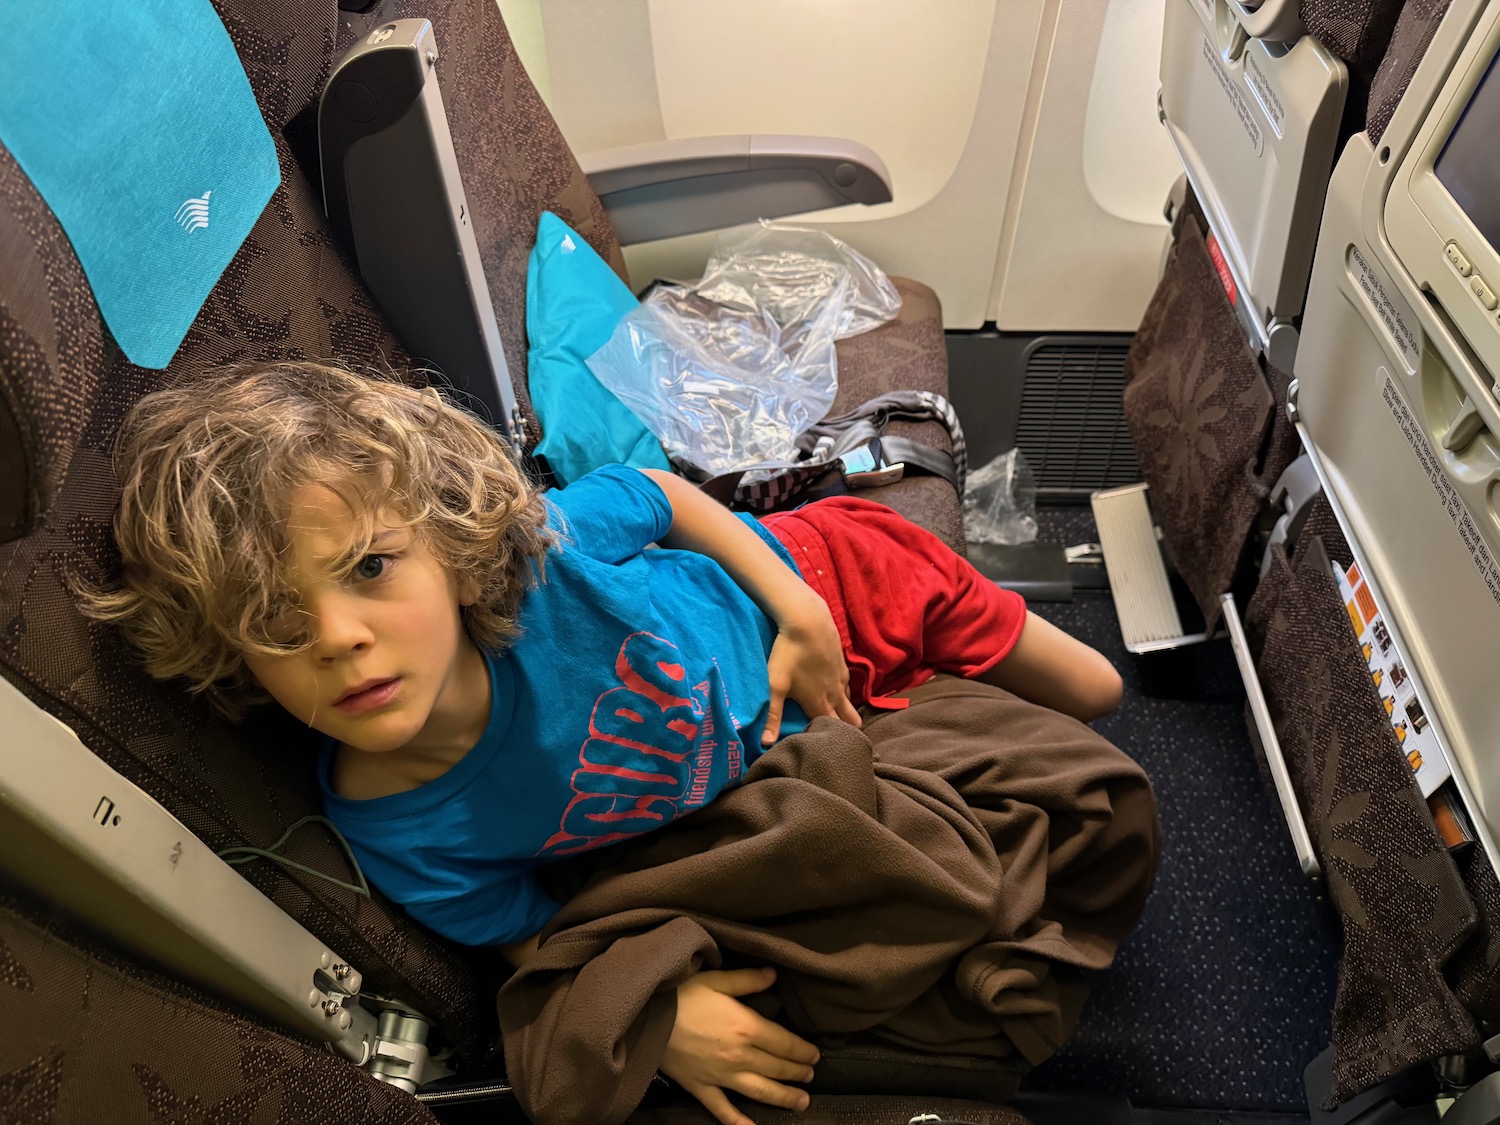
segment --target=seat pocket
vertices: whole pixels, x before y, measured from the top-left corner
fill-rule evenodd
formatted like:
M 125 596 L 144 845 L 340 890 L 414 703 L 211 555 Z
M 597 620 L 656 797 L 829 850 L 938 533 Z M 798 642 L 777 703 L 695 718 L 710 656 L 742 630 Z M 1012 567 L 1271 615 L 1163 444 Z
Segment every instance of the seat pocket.
M 1430 813 L 1388 721 L 1339 594 L 1323 538 L 1305 531 L 1292 561 L 1279 546 L 1272 549 L 1272 564 L 1249 608 L 1247 632 L 1260 651 L 1257 666 L 1280 744 L 1343 930 L 1344 954 L 1332 1020 L 1335 1096 L 1340 1102 L 1419 1062 L 1475 1046 L 1480 1036 L 1473 1020 L 1444 977 L 1444 968 L 1475 928 L 1476 911 L 1453 859 L 1440 841 Z M 1329 527 L 1337 552 L 1343 540 Z
M 1211 632 L 1220 617 L 1219 596 L 1230 589 L 1246 542 L 1269 489 L 1262 481 L 1267 438 L 1276 400 L 1231 308 L 1196 217 L 1185 215 L 1165 273 L 1149 305 L 1127 359 L 1124 410 L 1151 495 L 1151 504 L 1171 557 L 1195 599 Z

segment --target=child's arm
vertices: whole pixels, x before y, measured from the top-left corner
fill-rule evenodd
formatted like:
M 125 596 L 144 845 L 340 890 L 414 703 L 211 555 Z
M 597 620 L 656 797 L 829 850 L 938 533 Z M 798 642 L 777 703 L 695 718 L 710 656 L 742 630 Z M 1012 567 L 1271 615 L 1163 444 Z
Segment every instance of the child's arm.
M 642 469 L 662 488 L 673 511 L 671 529 L 662 541 L 662 546 L 695 551 L 714 559 L 778 626 L 779 634 L 768 661 L 771 694 L 770 709 L 763 740 L 768 745 L 778 737 L 785 698 L 790 695 L 810 718 L 830 714 L 859 727 L 861 721 L 847 694 L 848 674 L 838 633 L 825 602 L 785 564 L 765 542 L 730 511 L 686 481 L 662 470 Z

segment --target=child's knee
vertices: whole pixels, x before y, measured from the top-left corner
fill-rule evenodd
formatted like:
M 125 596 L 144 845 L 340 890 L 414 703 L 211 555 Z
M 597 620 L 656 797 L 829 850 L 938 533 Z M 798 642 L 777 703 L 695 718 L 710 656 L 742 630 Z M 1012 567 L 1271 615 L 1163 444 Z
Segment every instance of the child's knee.
M 1080 709 L 1087 713 L 1079 717 L 1087 721 L 1104 717 L 1114 712 L 1120 704 L 1123 696 L 1123 681 L 1119 673 L 1108 660 L 1096 652 L 1087 675 L 1082 679 L 1081 688 Z

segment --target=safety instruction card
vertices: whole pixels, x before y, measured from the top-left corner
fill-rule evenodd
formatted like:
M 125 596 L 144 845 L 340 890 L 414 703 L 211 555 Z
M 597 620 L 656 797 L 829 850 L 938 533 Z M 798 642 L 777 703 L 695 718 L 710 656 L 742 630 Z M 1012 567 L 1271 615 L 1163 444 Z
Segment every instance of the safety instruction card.
M 1433 732 L 1430 719 L 1417 696 L 1411 677 L 1393 643 L 1388 628 L 1356 563 L 1343 570 L 1335 562 L 1333 572 L 1362 653 L 1397 740 L 1413 771 L 1423 796 L 1428 797 L 1451 776 L 1449 766 Z

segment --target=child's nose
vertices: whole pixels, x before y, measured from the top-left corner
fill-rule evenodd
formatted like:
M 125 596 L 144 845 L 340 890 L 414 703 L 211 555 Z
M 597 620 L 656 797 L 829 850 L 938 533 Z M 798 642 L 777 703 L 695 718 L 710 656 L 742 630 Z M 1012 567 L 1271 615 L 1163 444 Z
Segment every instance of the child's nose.
M 330 661 L 368 648 L 374 639 L 368 623 L 350 599 L 335 594 L 323 598 L 317 608 L 316 640 L 313 648 L 321 660 Z

